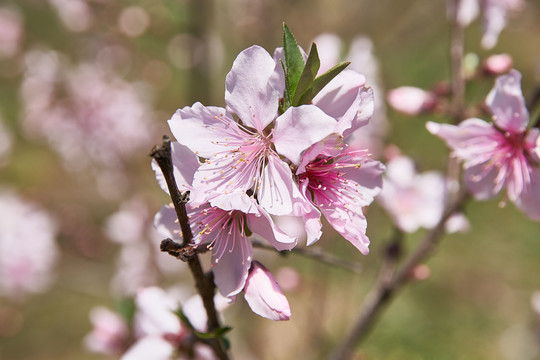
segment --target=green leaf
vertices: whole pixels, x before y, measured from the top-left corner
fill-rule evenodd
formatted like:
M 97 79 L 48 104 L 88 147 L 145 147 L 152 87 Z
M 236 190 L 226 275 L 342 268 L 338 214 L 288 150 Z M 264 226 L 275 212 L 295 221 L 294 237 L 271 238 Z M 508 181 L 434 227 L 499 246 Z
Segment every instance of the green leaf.
M 298 103 L 300 105 L 305 104 L 309 104 L 318 93 L 333 79 L 347 67 L 351 62 L 341 62 L 326 72 L 315 79 L 312 86 L 308 89 L 305 92 Z
M 195 331 L 195 333 L 199 338 L 204 339 L 210 339 L 219 338 L 217 339 L 223 338 L 225 334 L 232 330 L 232 328 L 230 327 L 224 326 L 226 327 L 221 327 L 211 332 L 203 332 Z
M 316 44 L 313 43 L 310 50 L 304 69 L 300 77 L 299 81 L 294 97 L 292 101 L 292 106 L 297 106 L 301 105 L 300 100 L 304 93 L 312 86 L 315 79 L 318 71 L 320 67 L 320 61 L 318 53 Z
M 290 98 L 293 98 L 305 65 L 300 49 L 294 36 L 285 23 L 283 23 L 283 47 L 286 70 L 285 74 L 286 82 L 286 89 Z

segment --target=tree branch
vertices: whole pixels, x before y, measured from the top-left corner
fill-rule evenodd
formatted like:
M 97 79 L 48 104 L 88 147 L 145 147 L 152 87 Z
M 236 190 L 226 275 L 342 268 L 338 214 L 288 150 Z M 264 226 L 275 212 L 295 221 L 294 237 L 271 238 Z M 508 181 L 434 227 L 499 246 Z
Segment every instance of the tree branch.
M 414 268 L 427 258 L 433 251 L 444 235 L 444 226 L 449 217 L 461 208 L 462 208 L 468 198 L 468 193 L 462 190 L 454 202 L 447 206 L 441 218 L 435 228 L 429 231 L 421 242 L 399 271 L 395 274 L 394 267 L 394 258 L 387 256 L 380 271 L 377 281 L 366 297 L 366 299 L 361 308 L 359 317 L 345 340 L 334 352 L 329 359 L 333 360 L 351 359 L 355 345 L 359 344 L 367 335 L 371 329 L 375 321 L 385 307 L 399 289 L 407 283 Z
M 180 227 L 182 231 L 183 241 L 181 248 L 188 248 L 192 244 L 193 236 L 189 222 L 185 205 L 189 199 L 189 193 L 180 193 L 175 180 L 174 175 L 171 153 L 170 139 L 165 135 L 161 146 L 155 146 L 149 155 L 156 160 L 165 178 L 170 195 L 179 221 Z M 214 301 L 215 286 L 212 275 L 205 275 L 198 256 L 196 253 L 191 256 L 186 257 L 187 262 L 194 279 L 196 287 L 202 299 L 208 318 L 207 326 L 209 332 L 220 328 L 220 324 Z M 223 343 L 218 339 L 213 339 L 209 342 L 219 359 L 228 359 L 228 355 L 224 349 Z
M 348 261 L 342 259 L 329 253 L 325 252 L 319 248 L 294 248 L 289 251 L 279 252 L 283 255 L 287 255 L 289 253 L 295 253 L 323 263 L 340 267 L 350 271 L 354 273 L 359 274 L 363 271 L 362 265 L 356 262 Z M 276 251 L 274 247 L 263 242 L 255 239 L 253 239 L 252 242 L 254 247 L 260 248 L 266 250 L 272 250 Z

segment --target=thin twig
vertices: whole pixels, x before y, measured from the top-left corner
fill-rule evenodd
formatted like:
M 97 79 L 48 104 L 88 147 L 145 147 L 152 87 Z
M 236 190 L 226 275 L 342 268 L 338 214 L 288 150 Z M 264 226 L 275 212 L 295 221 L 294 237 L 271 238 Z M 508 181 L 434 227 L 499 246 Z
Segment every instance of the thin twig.
M 183 247 L 187 247 L 192 243 L 193 235 L 191 231 L 185 205 L 189 197 L 187 193 L 181 194 L 177 186 L 175 181 L 172 161 L 170 139 L 165 135 L 161 146 L 155 146 L 149 155 L 156 160 L 165 178 L 170 195 L 178 218 L 183 238 Z M 212 277 L 204 274 L 203 269 L 199 258 L 196 254 L 186 260 L 194 278 L 196 287 L 202 299 L 208 318 L 207 325 L 209 333 L 210 332 L 220 328 L 220 324 L 214 301 L 215 286 Z M 222 341 L 218 339 L 213 339 L 209 342 L 219 359 L 228 359 L 228 355 L 224 349 Z
M 409 279 L 414 268 L 427 258 L 430 255 L 444 235 L 444 226 L 449 217 L 457 211 L 462 208 L 468 198 L 467 192 L 462 190 L 455 201 L 448 206 L 436 227 L 429 231 L 413 253 L 398 272 L 394 274 L 392 266 L 392 262 L 386 260 L 380 272 L 377 281 L 368 295 L 361 308 L 360 314 L 348 336 L 342 344 L 335 350 L 329 359 L 336 360 L 348 359 L 352 357 L 354 347 L 364 339 L 371 329 L 376 319 L 380 314 L 384 307 L 402 286 L 406 284 Z
M 356 262 L 348 261 L 342 259 L 336 256 L 326 252 L 320 248 L 294 248 L 289 251 L 280 252 L 285 255 L 289 253 L 293 253 L 301 255 L 318 261 L 324 263 L 331 265 L 340 267 L 350 271 L 354 273 L 359 274 L 363 271 L 362 265 Z M 274 247 L 263 242 L 255 239 L 252 240 L 253 246 L 266 250 L 272 250 L 276 251 Z

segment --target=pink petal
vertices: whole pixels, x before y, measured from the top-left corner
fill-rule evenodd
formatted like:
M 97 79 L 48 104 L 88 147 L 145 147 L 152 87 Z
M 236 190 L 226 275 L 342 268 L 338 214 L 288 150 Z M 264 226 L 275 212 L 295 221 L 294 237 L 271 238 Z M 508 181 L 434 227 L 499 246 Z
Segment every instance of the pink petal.
M 180 333 L 182 329 L 180 321 L 178 317 L 173 313 L 179 308 L 179 303 L 163 290 L 157 287 L 149 287 L 138 290 L 136 297 L 136 301 L 138 312 L 136 317 L 137 323 L 144 335 L 155 335 L 159 336 L 163 334 L 170 333 L 176 334 Z
M 530 174 L 531 183 L 524 190 L 519 197 L 515 202 L 517 207 L 527 215 L 531 219 L 540 221 L 540 168 L 533 168 Z
M 177 142 L 171 142 L 171 153 L 174 170 L 174 174 L 175 180 L 180 191 L 183 192 L 193 190 L 192 185 L 194 175 L 200 164 L 196 155 L 187 147 Z M 168 194 L 170 194 L 164 177 L 159 166 L 155 160 L 152 160 L 151 164 L 152 168 L 155 172 L 156 178 L 161 188 Z
M 498 169 L 495 167 L 486 168 L 485 164 L 482 163 L 465 169 L 464 175 L 466 184 L 468 188 L 476 199 L 481 200 L 486 200 L 496 195 L 501 189 L 504 183 L 497 180 L 498 174 Z
M 276 124 L 273 135 L 273 141 L 278 153 L 285 156 L 294 163 L 297 164 L 301 161 L 301 153 L 315 143 L 320 141 L 332 133 L 336 125 L 336 120 L 326 114 L 317 107 L 309 105 L 304 105 L 299 107 L 291 107 L 281 116 L 276 120 Z
M 154 218 L 154 226 L 160 235 L 174 240 L 180 240 L 181 238 L 180 228 L 177 217 L 176 212 L 173 206 L 162 206 L 160 210 L 156 214 Z
M 214 275 L 214 280 L 221 294 L 226 297 L 230 297 L 237 294 L 243 289 L 251 263 L 253 251 L 251 242 L 244 236 L 235 236 L 234 240 L 230 239 L 226 240 L 226 245 L 222 247 L 223 250 L 220 255 L 213 251 L 212 256 L 212 271 Z
M 404 114 L 412 116 L 418 115 L 426 111 L 431 109 L 435 106 L 436 100 L 435 95 L 429 92 L 419 88 L 410 86 L 403 86 L 388 91 L 387 96 L 387 100 L 391 107 Z
M 491 157 L 491 152 L 497 149 L 499 145 L 498 140 L 500 137 L 500 132 L 492 125 L 480 119 L 472 118 L 464 121 L 458 126 L 429 122 L 425 125 L 431 133 L 445 140 L 448 146 L 453 149 L 454 154 L 467 162 L 467 166 L 470 166 L 488 161 Z
M 211 206 L 214 206 L 226 211 L 234 210 L 238 210 L 244 213 L 249 214 L 259 213 L 256 201 L 248 196 L 244 191 L 235 191 L 229 194 L 220 195 L 211 199 L 210 202 Z
M 262 209 L 260 209 L 260 214 L 256 215 L 250 214 L 246 216 L 248 227 L 253 233 L 258 235 L 267 241 L 279 251 L 288 250 L 292 249 L 297 244 L 296 238 L 288 235 L 276 226 L 268 213 Z
M 290 307 L 288 301 L 272 274 L 267 270 L 258 262 L 254 262 L 244 288 L 244 296 L 246 300 L 253 312 L 261 316 L 274 321 L 287 320 L 291 317 Z
M 306 204 L 307 200 L 300 192 L 296 184 L 293 180 L 291 170 L 287 164 L 275 156 L 269 156 L 267 165 L 263 169 L 262 177 L 260 187 L 257 193 L 258 199 L 263 209 L 273 215 L 291 215 L 300 216 L 304 214 L 303 210 L 310 207 Z
M 358 92 L 356 98 L 347 111 L 338 120 L 335 131 L 336 133 L 341 134 L 345 137 L 351 134 L 369 123 L 374 111 L 374 96 L 372 88 L 362 87 Z
M 490 108 L 493 113 L 493 118 L 496 125 L 501 128 L 513 134 L 524 132 L 527 127 L 529 120 L 529 115 L 521 89 L 521 73 L 516 70 L 511 70 L 508 74 L 497 78 L 495 85 L 486 98 L 486 103 Z
M 337 206 L 333 208 L 322 207 L 321 211 L 327 220 L 338 233 L 339 233 L 360 251 L 363 255 L 367 255 L 369 252 L 369 238 L 365 235 L 367 227 L 367 221 L 360 207 L 347 209 Z
M 120 360 L 146 360 L 150 359 L 157 360 L 170 360 L 174 353 L 174 348 L 173 344 L 165 340 L 164 338 L 151 336 L 152 337 L 145 337 L 136 342 L 121 358 Z
M 367 124 L 373 113 L 374 104 L 372 90 L 366 87 L 366 80 L 365 76 L 351 70 L 344 70 L 316 95 L 313 100 L 313 104 L 321 109 L 327 114 L 341 123 L 337 129 L 339 133 L 343 135 L 343 131 L 351 132 L 362 126 Z
M 178 142 L 186 146 L 199 157 L 210 158 L 216 153 L 226 150 L 225 145 L 233 139 L 241 141 L 245 135 L 238 127 L 236 122 L 232 118 L 223 108 L 215 107 L 205 107 L 200 103 L 196 103 L 191 107 L 185 107 L 176 111 L 172 118 L 168 122 L 169 126 L 173 134 Z
M 273 120 L 277 117 L 279 94 L 269 83 L 270 78 L 273 74 L 275 65 L 274 61 L 270 55 L 261 47 L 257 46 L 253 46 L 240 53 L 234 62 L 231 71 L 227 74 L 225 100 L 229 109 L 238 115 L 243 124 L 256 129 L 260 133 Z
M 382 186 L 382 174 L 385 170 L 385 166 L 381 162 L 361 157 L 356 158 L 352 157 L 347 163 L 357 162 L 360 164 L 360 168 L 352 167 L 348 167 L 340 169 L 345 179 L 348 179 L 350 184 L 355 188 L 357 195 L 356 204 L 362 206 L 366 206 L 372 203 L 374 197 L 380 193 Z

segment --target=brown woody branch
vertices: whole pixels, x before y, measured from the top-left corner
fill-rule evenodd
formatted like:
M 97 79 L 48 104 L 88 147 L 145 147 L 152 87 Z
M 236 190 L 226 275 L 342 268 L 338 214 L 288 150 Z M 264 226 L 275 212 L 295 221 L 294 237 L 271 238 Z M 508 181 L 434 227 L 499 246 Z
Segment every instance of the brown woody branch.
M 182 260 L 187 262 L 194 279 L 196 287 L 202 299 L 208 318 L 207 326 L 209 333 L 220 328 L 220 324 L 214 301 L 215 285 L 211 274 L 205 274 L 201 265 L 199 257 L 195 251 L 191 252 L 193 236 L 189 222 L 185 205 L 189 199 L 189 193 L 180 193 L 175 180 L 172 161 L 170 139 L 165 135 L 161 146 L 155 145 L 150 154 L 150 155 L 158 164 L 165 178 L 170 195 L 177 215 L 182 233 L 183 241 L 182 245 L 176 243 L 169 239 L 164 240 L 165 244 L 162 241 L 161 248 L 165 248 L 167 252 L 174 249 L 178 255 L 185 257 Z M 208 343 L 213 349 L 220 360 L 229 359 L 222 342 L 218 339 L 211 339 Z

